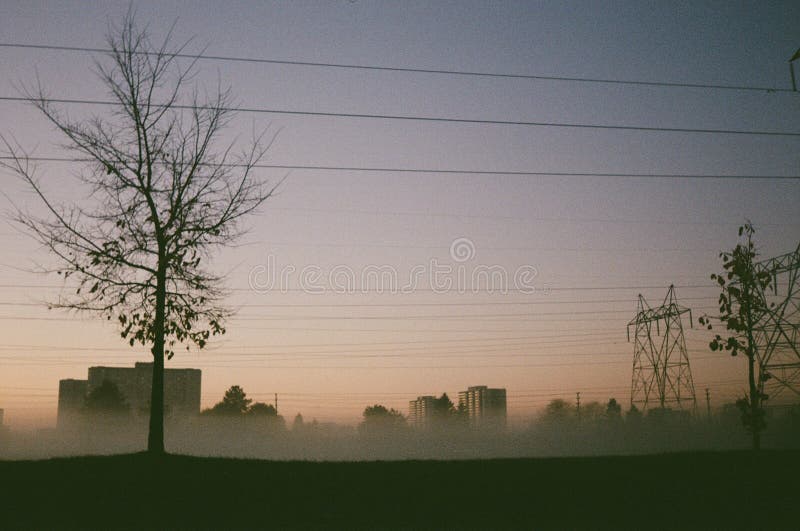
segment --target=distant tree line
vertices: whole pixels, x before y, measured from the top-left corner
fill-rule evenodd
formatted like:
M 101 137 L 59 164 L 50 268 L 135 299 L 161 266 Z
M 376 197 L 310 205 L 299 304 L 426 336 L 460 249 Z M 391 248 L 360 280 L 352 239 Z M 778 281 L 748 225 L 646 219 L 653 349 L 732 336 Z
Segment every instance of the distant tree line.
M 285 423 L 283 417 L 279 415 L 277 410 L 274 405 L 261 402 L 253 402 L 253 400 L 248 398 L 246 393 L 243 388 L 238 385 L 232 385 L 224 394 L 223 399 L 210 408 L 201 411 L 201 416 L 209 418 L 244 419 L 260 419 L 265 421 L 271 425 L 278 425 L 285 428 Z

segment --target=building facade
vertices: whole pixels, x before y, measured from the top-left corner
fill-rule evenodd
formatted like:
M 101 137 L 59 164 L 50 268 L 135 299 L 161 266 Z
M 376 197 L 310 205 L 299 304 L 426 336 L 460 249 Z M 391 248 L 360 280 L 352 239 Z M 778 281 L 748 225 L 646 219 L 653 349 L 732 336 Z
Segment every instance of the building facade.
M 153 363 L 137 362 L 134 367 L 108 367 L 98 366 L 89 368 L 87 380 L 68 379 L 59 381 L 58 422 L 61 426 L 79 413 L 84 406 L 87 394 L 107 380 L 114 383 L 124 396 L 134 415 L 146 415 L 149 411 L 152 386 Z M 195 415 L 200 412 L 201 387 L 201 369 L 165 369 L 164 374 L 165 415 L 174 417 Z
M 464 391 L 459 392 L 459 409 L 465 412 L 470 426 L 478 428 L 505 429 L 507 418 L 507 406 L 506 389 L 491 389 L 486 386 L 473 386 Z
M 433 396 L 420 396 L 416 399 L 409 402 L 409 411 L 408 422 L 410 426 L 417 428 L 426 428 L 430 426 L 434 414 L 435 402 L 436 398 Z
M 67 379 L 59 381 L 58 409 L 57 418 L 57 426 L 64 426 L 74 420 L 84 406 L 85 398 L 88 392 L 88 380 Z

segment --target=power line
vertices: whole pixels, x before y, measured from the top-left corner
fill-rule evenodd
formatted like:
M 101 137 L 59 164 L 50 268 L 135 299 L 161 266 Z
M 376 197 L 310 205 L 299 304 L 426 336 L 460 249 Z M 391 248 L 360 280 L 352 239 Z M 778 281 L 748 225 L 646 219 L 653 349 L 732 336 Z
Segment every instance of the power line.
M 256 364 L 250 363 L 246 365 L 232 365 L 217 361 L 208 363 L 198 360 L 194 364 L 204 367 L 235 368 L 247 369 L 262 368 L 273 370 L 310 370 L 314 369 L 325 370 L 335 369 L 376 370 L 382 370 L 386 369 L 395 370 L 428 369 L 460 369 L 464 370 L 502 368 L 542 368 L 565 367 L 580 367 L 588 365 L 630 365 L 630 360 L 609 361 L 605 360 L 601 361 L 591 360 L 574 363 L 563 362 L 555 363 L 542 363 L 528 364 L 524 363 L 508 364 L 491 364 L 469 365 L 464 364 L 452 365 L 321 365 L 277 365 L 260 363 Z M 53 361 L 51 360 L 39 362 L 35 360 L 26 360 L 26 363 L 12 363 L 17 366 L 82 365 L 86 362 L 65 359 Z M 705 360 L 710 359 L 720 360 L 728 358 L 717 356 L 697 356 L 693 359 Z M 120 363 L 110 363 L 104 366 L 127 366 Z M 258 362 L 262 360 L 253 360 Z
M 564 333 L 552 335 L 501 337 L 465 338 L 386 341 L 382 342 L 365 342 L 349 343 L 333 342 L 306 344 L 275 344 L 247 345 L 223 344 L 204 350 L 215 356 L 244 355 L 249 356 L 253 353 L 239 352 L 255 349 L 262 350 L 256 355 L 278 355 L 286 352 L 267 352 L 271 349 L 303 349 L 314 348 L 343 349 L 345 350 L 305 351 L 294 351 L 290 354 L 309 354 L 314 353 L 337 354 L 347 354 L 360 352 L 425 350 L 440 349 L 464 349 L 472 347 L 489 348 L 495 350 L 509 347 L 554 346 L 570 345 L 575 346 L 590 346 L 626 343 L 618 332 L 606 331 L 600 333 Z M 21 344 L 0 344 L 0 350 L 12 351 L 61 352 L 87 351 L 92 352 L 124 352 L 128 355 L 147 354 L 145 347 L 97 347 Z M 707 346 L 706 341 L 690 337 L 687 341 Z M 368 350 L 358 350 L 353 348 L 363 347 Z
M 471 327 L 472 328 L 421 328 L 417 326 L 410 328 L 344 328 L 340 327 L 334 328 L 308 327 L 288 327 L 284 326 L 276 327 L 248 326 L 237 326 L 237 330 L 256 330 L 305 331 L 318 331 L 348 333 L 352 332 L 367 333 L 378 332 L 413 333 L 443 333 L 452 334 L 457 333 L 486 334 L 491 333 L 495 334 L 518 333 L 524 331 L 519 328 L 511 329 L 491 329 Z M 582 330 L 607 331 L 611 329 L 607 327 L 601 328 L 582 328 Z
M 442 250 L 449 249 L 450 244 L 427 245 L 392 243 L 355 242 L 351 243 L 343 242 L 307 242 L 275 241 L 263 240 L 240 244 L 235 244 L 231 247 L 242 247 L 246 245 L 259 245 L 279 247 L 342 248 L 373 248 Z M 706 249 L 688 248 L 625 248 L 603 247 L 599 248 L 561 247 L 511 247 L 481 246 L 481 251 L 528 251 L 545 252 L 616 253 L 645 253 L 660 252 L 699 253 L 706 252 Z
M 322 401 L 336 400 L 340 402 L 349 401 L 361 401 L 373 398 L 379 398 L 389 400 L 399 400 L 409 396 L 416 396 L 439 393 L 428 390 L 417 390 L 413 391 L 340 392 L 278 392 L 293 402 Z M 515 398 L 514 403 L 535 397 L 547 397 L 572 394 L 572 390 L 564 388 L 540 388 L 536 389 L 507 389 L 508 395 Z M 582 393 L 598 395 L 603 393 L 628 391 L 628 386 L 581 386 Z M 0 390 L 44 391 L 41 393 L 36 393 L 35 396 L 44 396 L 57 397 L 57 391 L 49 387 L 18 387 L 0 386 Z M 737 379 L 728 379 L 703 382 L 703 386 L 712 386 L 717 389 L 721 386 L 738 385 L 742 383 Z M 248 392 L 246 395 L 256 397 L 273 396 L 275 392 Z M 29 394 L 34 397 L 34 392 Z
M 564 333 L 556 335 L 548 335 L 505 337 L 465 338 L 438 340 L 407 340 L 379 342 L 294 344 L 232 345 L 221 345 L 203 350 L 214 356 L 231 356 L 328 354 L 333 355 L 366 352 L 388 352 L 422 350 L 434 352 L 441 352 L 478 347 L 490 349 L 492 351 L 514 347 L 523 348 L 544 346 L 555 347 L 566 345 L 576 346 L 614 345 L 628 342 L 623 340 L 618 332 L 610 332 L 584 334 Z M 10 351 L 55 352 L 125 352 L 124 358 L 130 355 L 149 354 L 145 348 L 137 345 L 135 349 L 126 347 L 92 347 L 25 344 L 2 344 L 0 350 Z M 322 348 L 345 350 L 275 352 L 268 349 L 282 348 L 303 349 Z M 707 341 L 689 338 L 687 341 L 706 346 Z M 0 355 L 0 357 L 11 359 L 17 356 Z M 254 349 L 262 350 L 262 352 L 243 352 Z M 367 349 L 358 350 L 353 347 L 363 347 Z
M 372 210 L 296 207 L 280 207 L 270 206 L 269 210 L 297 212 L 346 213 L 363 215 L 390 216 L 439 217 L 465 219 L 494 219 L 520 221 L 555 222 L 562 223 L 600 223 L 678 225 L 697 225 L 708 226 L 713 225 L 727 227 L 740 223 L 740 221 L 724 222 L 702 221 L 684 221 L 656 219 L 621 219 L 599 218 L 566 218 L 535 216 L 510 216 L 479 214 L 413 211 Z M 619 175 L 598 173 L 584 174 L 573 173 L 549 174 L 529 172 L 525 175 L 574 176 L 583 177 L 587 176 L 600 177 L 663 178 L 709 179 L 760 179 L 791 180 L 800 179 L 800 175 L 794 176 L 760 175 L 666 174 L 625 174 Z M 779 226 L 796 225 L 790 223 L 759 223 L 759 226 Z M 462 173 L 457 170 L 451 170 L 455 173 Z M 382 171 L 380 170 L 366 169 L 370 171 Z M 428 170 L 418 170 L 423 173 Z M 435 169 L 432 173 L 438 173 Z M 388 169 L 384 171 L 395 171 Z
M 280 393 L 289 403 L 298 405 L 305 409 L 348 409 L 361 406 L 366 400 L 399 401 L 411 396 L 418 396 L 432 393 L 426 391 L 396 392 L 332 393 Z M 570 395 L 572 391 L 564 389 L 519 390 L 509 389 L 507 394 L 513 399 L 509 405 L 528 407 L 555 397 L 566 396 Z M 15 399 L 26 398 L 25 403 L 31 403 L 33 399 L 40 400 L 39 404 L 50 403 L 57 398 L 57 391 L 47 388 L 29 388 L 33 390 L 47 391 L 40 393 L 17 393 L 11 395 L 12 403 L 16 403 Z M 622 386 L 610 387 L 582 387 L 582 394 L 594 397 L 608 396 L 625 390 Z M 738 381 L 726 380 L 708 382 L 704 385 L 712 386 L 716 391 L 730 391 L 730 386 L 738 385 Z M 256 392 L 247 394 L 255 398 L 275 395 L 274 393 Z M 207 392 L 204 396 L 204 401 L 208 401 L 212 394 Z M 16 389 L 25 390 L 28 388 L 20 388 L 0 387 L 0 389 Z M 18 406 L 13 409 L 24 409 Z
M 326 404 L 333 402 L 339 405 L 377 399 L 388 400 L 401 400 L 410 396 L 418 396 L 432 393 L 428 390 L 419 391 L 391 392 L 384 391 L 366 392 L 279 392 L 292 403 L 318 403 L 322 401 Z M 508 389 L 508 395 L 513 398 L 514 405 L 527 404 L 535 402 L 537 398 L 562 396 L 571 394 L 572 390 L 553 388 L 544 388 L 540 389 Z M 13 398 L 24 396 L 40 398 L 50 397 L 56 399 L 57 393 L 53 388 L 11 387 L 0 386 L 0 390 L 44 391 L 37 393 L 14 393 Z M 600 396 L 606 393 L 622 392 L 628 389 L 623 386 L 581 386 L 582 394 Z M 705 381 L 704 386 L 712 386 L 717 390 L 729 386 L 740 385 L 739 380 L 729 380 Z M 253 397 L 272 396 L 274 392 L 249 392 L 248 395 Z
M 793 89 L 745 85 L 646 81 L 564 76 L 541 75 L 461 70 L 402 67 L 326 62 L 317 62 L 203 54 L 168 53 L 167 56 L 185 59 L 251 63 L 356 70 L 413 73 L 471 77 L 497 78 L 596 84 L 604 84 L 674 88 L 726 90 L 785 93 L 796 94 Z M 111 53 L 110 49 L 88 47 L 12 43 L 0 43 L 0 47 L 26 49 L 98 53 Z M 141 54 L 152 55 L 157 52 L 137 52 Z
M 550 286 L 538 289 L 534 293 L 530 293 L 523 289 L 510 289 L 506 291 L 522 294 L 534 294 L 539 295 L 544 291 L 548 292 L 563 291 L 603 291 L 607 290 L 618 291 L 660 289 L 668 289 L 670 285 L 639 285 L 635 286 Z M 414 288 L 412 292 L 394 292 L 390 290 L 362 289 L 348 291 L 326 288 L 324 292 L 339 295 L 361 293 L 370 293 L 402 295 L 407 295 L 418 292 L 423 293 L 431 292 L 440 295 L 447 293 L 460 295 L 484 293 L 489 294 L 500 294 L 501 290 L 492 290 L 486 289 L 444 292 L 433 288 Z M 79 286 L 68 286 L 56 284 L 0 284 L 0 288 L 49 289 L 75 289 Z M 260 292 L 279 293 L 284 291 L 295 292 L 301 292 L 316 295 L 320 293 L 303 288 L 282 288 L 271 290 L 257 290 L 251 287 L 242 287 L 238 288 L 228 288 L 229 291 L 240 292 Z M 718 288 L 717 284 L 693 284 L 679 285 L 675 284 L 674 288 L 685 289 L 703 289 Z
M 558 122 L 546 122 L 511 120 L 499 120 L 403 115 L 312 111 L 304 111 L 247 107 L 231 107 L 221 106 L 217 109 L 224 111 L 250 113 L 339 118 L 409 121 L 482 125 L 495 125 L 529 127 L 543 127 L 606 130 L 617 130 L 647 132 L 722 134 L 785 137 L 800 137 L 800 132 L 710 128 L 665 127 L 620 125 L 590 124 Z M 38 102 L 108 106 L 121 106 L 119 102 L 89 99 L 63 98 L 43 98 L 34 100 Z M 171 108 L 179 110 L 197 110 L 205 107 L 182 104 L 171 104 Z M 21 102 L 31 102 L 30 98 L 22 97 L 0 96 L 0 101 Z M 152 107 L 162 107 L 158 103 Z
M 281 394 L 292 397 L 335 397 L 352 398 L 360 400 L 365 396 L 378 396 L 382 397 L 433 394 L 432 390 L 416 391 L 389 391 L 335 392 L 287 392 L 277 391 Z M 548 395 L 555 393 L 573 393 L 573 389 L 550 387 L 549 388 L 507 389 L 508 395 L 522 396 L 546 393 Z M 629 391 L 629 385 L 620 385 L 618 386 L 580 386 L 582 391 Z M 723 380 L 706 381 L 703 385 L 723 385 L 740 383 L 740 379 L 727 379 Z M 265 393 L 246 393 L 255 396 L 269 396 L 273 392 Z M 34 389 L 30 390 L 47 390 L 44 388 Z
M 483 318 L 527 317 L 534 318 L 541 316 L 564 316 L 610 314 L 630 314 L 630 309 L 618 310 L 601 309 L 603 310 L 554 312 L 498 313 L 448 314 L 389 315 L 385 316 L 365 315 L 297 315 L 247 314 L 233 317 L 230 321 L 259 320 L 283 320 L 306 319 L 311 320 L 326 319 L 353 319 L 357 320 L 366 319 L 442 319 Z M 697 310 L 716 310 L 719 306 L 702 306 L 693 308 Z
M 504 291 L 511 293 L 529 294 L 528 295 L 565 291 L 620 291 L 658 289 L 666 289 L 670 286 L 658 285 L 647 285 L 643 286 L 582 286 L 574 287 L 546 286 L 538 288 L 531 292 L 523 288 L 508 288 Z M 462 291 L 454 290 L 445 292 L 461 295 L 472 293 L 502 294 L 503 290 L 497 289 L 474 289 L 470 288 Z M 675 285 L 675 288 L 688 289 L 700 289 L 719 288 L 715 284 L 693 284 L 691 285 Z M 413 288 L 413 292 L 443 294 L 441 289 L 435 288 L 418 288 Z M 318 293 L 305 288 L 274 289 L 275 292 L 286 291 L 298 291 L 313 294 Z M 387 293 L 391 290 L 367 289 L 352 290 L 367 293 Z M 349 294 L 350 291 L 325 288 L 324 293 Z M 235 288 L 231 291 L 238 291 L 259 292 L 250 286 L 249 288 Z M 266 293 L 273 290 L 265 290 Z
M 513 341 L 547 339 L 562 339 L 566 337 L 600 337 L 613 334 L 616 338 L 621 335 L 616 332 L 609 332 L 605 334 L 590 333 L 586 334 L 564 334 L 541 336 L 529 336 L 494 338 L 476 338 L 433 340 L 412 340 L 377 342 L 339 343 L 289 344 L 241 345 L 226 345 L 226 348 L 242 349 L 295 348 L 336 347 L 350 347 L 357 346 L 364 347 L 419 344 L 429 344 L 463 342 L 469 343 L 478 342 Z M 75 347 L 56 345 L 19 344 L 0 344 L 0 349 L 25 349 L 51 351 L 122 351 L 139 354 L 130 348 L 110 347 Z
M 293 315 L 281 316 L 268 314 L 260 316 L 255 316 L 252 314 L 246 314 L 238 318 L 242 320 L 251 318 L 256 319 L 261 317 L 268 318 L 308 318 L 313 319 L 321 317 L 326 318 L 330 317 L 335 319 L 342 318 L 362 319 L 381 318 L 408 318 L 417 319 L 463 317 L 475 318 L 492 317 L 536 317 L 540 316 L 575 315 L 618 314 L 622 313 L 626 314 L 631 313 L 630 309 L 619 310 L 601 309 L 602 310 L 580 311 L 552 312 L 548 312 L 504 313 L 486 313 L 464 314 L 455 315 L 451 314 L 429 314 L 386 316 L 363 315 L 357 316 L 349 315 L 345 316 Z M 697 310 L 713 310 L 718 309 L 718 306 L 700 306 L 692 309 Z
M 594 300 L 558 301 L 499 301 L 477 302 L 433 303 L 424 302 L 412 303 L 360 303 L 322 304 L 251 304 L 233 305 L 239 307 L 267 308 L 274 307 L 381 307 L 429 306 L 452 306 L 459 307 L 463 306 L 510 305 L 532 305 L 587 304 L 615 304 L 620 303 L 631 304 L 636 301 L 629 299 L 596 299 Z M 708 296 L 704 297 L 682 297 L 682 300 L 709 300 L 714 298 L 714 296 Z
M 439 344 L 435 341 L 417 341 L 390 343 L 335 343 L 311 345 L 302 345 L 220 346 L 204 355 L 204 359 L 220 357 L 241 356 L 251 357 L 291 355 L 298 356 L 317 354 L 334 356 L 378 352 L 406 352 L 423 351 L 427 353 L 494 352 L 501 350 L 516 350 L 542 346 L 551 347 L 567 346 L 571 347 L 628 344 L 625 338 L 617 335 L 609 337 L 571 339 L 567 338 L 538 340 L 538 338 L 489 338 L 486 343 L 472 344 Z M 2 351 L 11 351 L 12 354 L 0 354 L 1 358 L 16 359 L 19 355 L 12 353 L 18 351 L 51 353 L 84 352 L 124 352 L 123 356 L 149 354 L 142 349 L 135 350 L 118 347 L 114 348 L 90 347 L 60 347 L 48 345 L 32 346 L 0 347 Z M 270 350 L 273 349 L 296 349 L 322 348 L 326 350 Z M 455 342 L 472 340 L 451 340 Z
M 421 249 L 433 250 L 449 248 L 450 244 L 425 245 L 390 243 L 381 243 L 359 242 L 355 243 L 339 242 L 285 242 L 264 240 L 248 243 L 253 246 L 257 244 L 280 247 L 307 247 L 318 248 L 322 247 L 343 248 L 356 248 L 361 247 L 368 248 Z M 560 247 L 489 247 L 480 246 L 481 251 L 526 251 L 549 252 L 606 252 L 615 253 L 638 252 L 676 252 L 697 253 L 706 252 L 706 249 L 684 248 L 622 248 L 604 247 L 600 248 Z
M 528 326 L 539 323 L 551 323 L 555 322 L 567 324 L 581 322 L 611 322 L 624 325 L 627 320 L 620 317 L 615 318 L 591 317 L 569 318 L 567 321 L 564 315 L 560 318 L 550 319 L 512 318 L 514 319 L 482 318 L 481 324 L 497 324 L 519 323 Z M 77 322 L 87 323 L 92 322 L 100 324 L 105 323 L 105 320 L 93 319 L 57 318 L 22 316 L 0 316 L 0 321 L 33 321 L 50 322 L 73 323 Z M 315 318 L 301 317 L 299 318 L 284 318 L 266 319 L 262 318 L 244 319 L 231 319 L 236 322 L 243 321 L 311 321 L 336 319 L 335 317 L 323 318 Z M 276 327 L 253 327 L 237 326 L 237 329 L 266 330 L 294 330 L 294 328 Z M 409 319 L 386 317 L 381 317 L 373 320 L 418 321 L 431 318 L 417 318 Z M 441 320 L 439 324 L 447 324 L 462 321 L 470 321 L 470 318 L 463 318 L 455 317 Z M 417 332 L 416 326 L 406 332 Z M 465 332 L 462 330 L 451 330 L 448 332 Z M 485 330 L 490 333 L 493 330 Z M 349 320 L 360 320 L 357 318 Z
M 603 334 L 567 334 L 507 337 L 497 338 L 469 338 L 459 339 L 409 340 L 374 342 L 340 343 L 284 344 L 242 345 L 225 345 L 225 348 L 245 350 L 250 349 L 259 349 L 264 350 L 274 348 L 364 347 L 416 345 L 415 349 L 424 348 L 431 344 L 446 343 L 487 343 L 502 346 L 507 344 L 502 342 L 509 341 L 527 344 L 532 340 L 538 342 L 534 344 L 557 344 L 593 341 L 589 338 L 611 339 L 610 335 L 620 340 L 621 336 L 620 332 L 607 332 Z M 25 349 L 49 351 L 59 351 L 63 350 L 78 351 L 121 351 L 130 352 L 135 354 L 139 353 L 130 348 L 110 347 L 75 347 L 56 345 L 19 344 L 0 344 L 0 349 L 12 350 L 17 349 Z M 474 345 L 445 345 L 446 348 Z M 570 339 L 573 337 L 579 337 L 582 339 Z M 542 339 L 546 340 L 542 342 L 536 341 Z M 349 348 L 346 352 L 353 352 Z
M 523 363 L 467 365 L 352 365 L 272 365 L 249 365 L 205 364 L 203 366 L 212 367 L 237 368 L 257 368 L 298 370 L 321 369 L 333 369 L 378 370 L 388 369 L 392 370 L 433 369 L 459 369 L 466 370 L 500 368 L 542 368 L 565 367 L 579 367 L 587 365 L 629 365 L 631 360 L 621 361 L 584 361 L 577 363 L 537 363 L 533 364 Z M 697 357 L 694 359 L 725 359 L 717 357 L 706 356 L 704 357 Z
M 631 304 L 635 302 L 630 299 L 597 299 L 593 300 L 559 301 L 497 301 L 475 302 L 449 302 L 445 303 L 435 302 L 393 303 L 345 303 L 323 304 L 312 303 L 296 304 L 279 303 L 275 304 L 233 304 L 237 308 L 316 308 L 331 307 L 335 308 L 346 307 L 366 307 L 385 308 L 430 306 L 437 307 L 495 306 L 538 305 L 585 304 Z M 680 300 L 701 300 L 708 301 L 715 298 L 713 295 L 704 297 L 684 297 Z M 17 303 L 0 303 L 0 305 L 13 305 Z M 36 303 L 25 303 L 24 306 L 32 306 Z
M 433 351 L 427 348 L 422 352 L 409 352 L 405 349 L 378 349 L 355 351 L 267 352 L 255 352 L 251 353 L 233 352 L 221 353 L 215 356 L 205 356 L 198 363 L 215 363 L 277 361 L 350 361 L 358 359 L 382 359 L 393 358 L 401 361 L 410 359 L 423 358 L 439 359 L 458 358 L 468 359 L 472 358 L 489 359 L 514 358 L 584 358 L 588 357 L 609 358 L 623 357 L 628 360 L 629 352 L 601 354 L 595 352 L 572 352 L 567 356 L 560 352 L 547 352 L 531 353 L 530 349 L 538 346 L 511 346 L 507 347 L 451 349 Z M 1 361 L 36 361 L 40 362 L 59 361 L 79 361 L 94 362 L 95 357 L 86 355 L 78 356 L 74 355 L 53 357 L 41 356 L 33 358 L 19 355 L 0 355 Z M 112 356 L 106 355 L 104 359 L 127 359 L 131 356 Z M 621 343 L 596 343 L 600 345 L 614 346 Z M 594 347 L 594 344 L 587 343 L 582 346 Z M 567 345 L 574 349 L 576 345 Z M 422 349 L 418 346 L 415 350 Z
M 541 301 L 496 301 L 474 302 L 423 302 L 401 303 L 285 303 L 263 304 L 230 304 L 236 308 L 330 308 L 353 307 L 382 308 L 413 307 L 425 306 L 438 307 L 500 306 L 550 305 L 573 304 L 632 304 L 636 301 L 629 299 L 596 299 L 592 300 L 556 301 L 545 300 Z M 48 303 L 17 301 L 0 301 L 0 306 L 43 307 Z M 699 300 L 708 301 L 715 298 L 713 295 L 703 297 L 684 297 L 680 300 Z
M 377 166 L 369 167 L 326 165 L 276 164 L 259 164 L 252 167 L 263 169 L 298 170 L 385 173 L 442 174 L 517 176 L 576 177 L 674 179 L 750 179 L 793 180 L 800 179 L 800 175 L 762 175 L 756 174 L 744 175 L 704 174 L 600 172 L 560 172 L 513 170 L 486 170 L 384 167 Z M 94 162 L 95 159 L 47 156 L 30 156 L 25 159 L 36 162 L 52 162 L 87 163 Z M 474 217 L 485 218 L 485 216 L 470 214 L 447 214 L 451 217 Z M 325 209 L 294 209 L 285 206 L 286 210 L 328 211 Z M 644 221 L 634 220 L 614 220 L 621 223 L 639 223 Z M 242 164 L 230 164 L 221 164 L 222 167 L 242 167 Z M 0 160 L 13 160 L 11 156 L 0 156 Z M 413 215 L 437 215 L 425 213 L 413 213 Z M 381 213 L 376 211 L 360 211 L 366 213 Z M 589 222 L 606 221 L 608 220 L 585 220 Z M 714 224 L 707 222 L 697 222 L 697 224 Z M 391 213 L 398 215 L 406 215 L 409 213 Z M 495 216 L 503 219 L 507 217 Z

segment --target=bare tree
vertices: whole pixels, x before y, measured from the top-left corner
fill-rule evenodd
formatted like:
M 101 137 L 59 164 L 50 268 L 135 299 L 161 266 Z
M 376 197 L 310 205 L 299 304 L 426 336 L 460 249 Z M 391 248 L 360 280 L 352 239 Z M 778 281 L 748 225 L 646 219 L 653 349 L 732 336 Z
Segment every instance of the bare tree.
M 107 37 L 109 50 L 106 62 L 96 61 L 96 73 L 111 97 L 108 114 L 76 122 L 54 106 L 41 85 L 24 91 L 28 99 L 66 139 L 66 146 L 78 159 L 87 159 L 87 168 L 80 177 L 89 192 L 88 206 L 55 204 L 45 189 L 26 151 L 17 143 L 2 139 L 10 155 L 2 164 L 22 178 L 43 204 L 47 214 L 39 216 L 17 207 L 16 220 L 59 259 L 58 274 L 75 280 L 77 289 L 53 302 L 54 307 L 96 313 L 119 324 L 121 336 L 132 346 L 138 343 L 152 348 L 153 372 L 148 452 L 163 454 L 164 360 L 172 357 L 178 345 L 203 347 L 212 335 L 222 334 L 229 311 L 222 305 L 222 278 L 206 269 L 211 250 L 231 242 L 243 233 L 242 218 L 256 210 L 276 190 L 254 176 L 254 168 L 275 138 L 274 134 L 266 143 L 263 134 L 241 152 L 232 143 L 219 147 L 221 133 L 231 117 L 230 91 L 220 88 L 202 101 L 192 80 L 197 64 L 177 56 L 188 44 L 173 48 L 171 30 L 160 46 L 153 45 L 146 30 L 139 30 L 130 11 L 118 27 L 111 27 Z

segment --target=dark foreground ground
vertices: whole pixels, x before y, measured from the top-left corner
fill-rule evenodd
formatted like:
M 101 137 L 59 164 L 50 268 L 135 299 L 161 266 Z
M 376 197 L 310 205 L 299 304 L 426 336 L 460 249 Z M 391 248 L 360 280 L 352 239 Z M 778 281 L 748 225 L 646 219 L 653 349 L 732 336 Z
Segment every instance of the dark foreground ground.
M 33 528 L 187 528 L 197 528 L 478 529 L 604 528 L 659 529 L 800 529 L 797 482 L 800 477 L 800 452 L 766 452 L 756 455 L 745 452 L 668 454 L 653 456 L 493 460 L 481 461 L 422 461 L 342 463 L 277 462 L 170 456 L 158 461 L 141 454 L 106 457 L 69 458 L 27 462 L 0 462 L 0 529 Z

